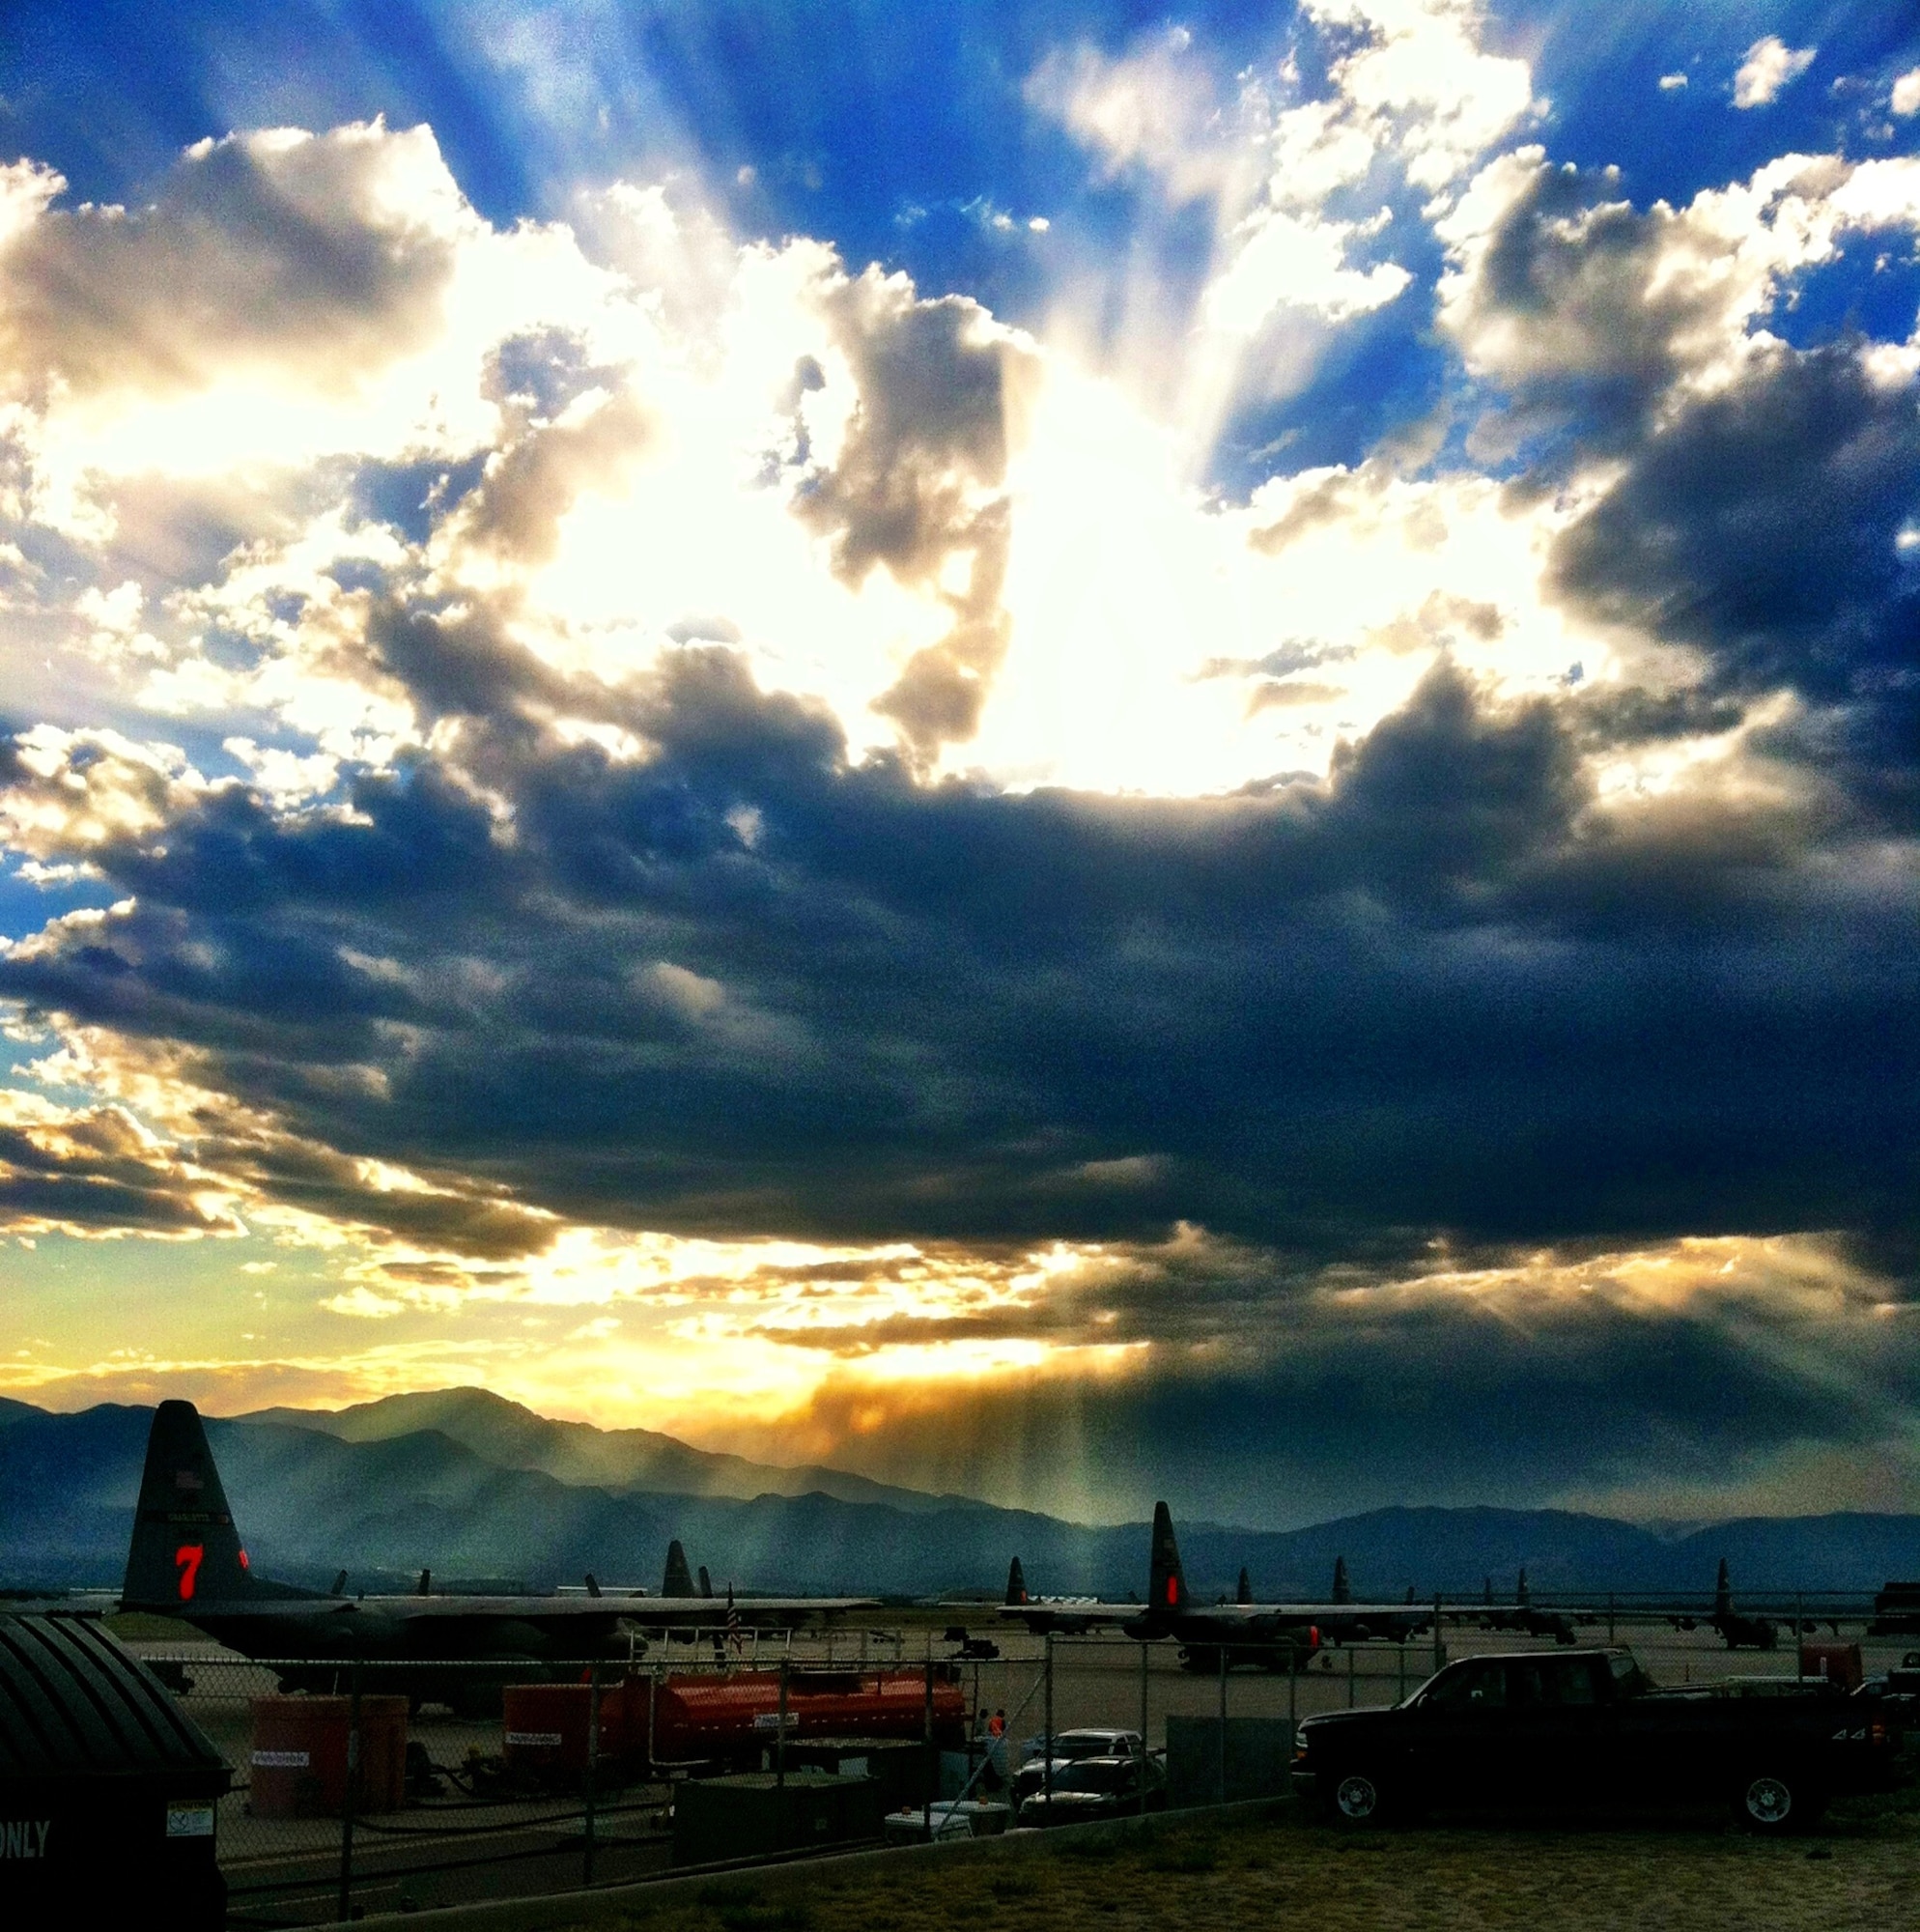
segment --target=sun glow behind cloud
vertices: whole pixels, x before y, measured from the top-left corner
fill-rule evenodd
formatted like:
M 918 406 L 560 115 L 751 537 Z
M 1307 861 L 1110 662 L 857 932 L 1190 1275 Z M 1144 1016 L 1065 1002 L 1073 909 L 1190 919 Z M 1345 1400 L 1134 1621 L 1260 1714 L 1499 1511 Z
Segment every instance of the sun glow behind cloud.
M 1818 1383 L 1822 1322 L 1849 1429 L 1880 1425 L 1867 1336 L 1902 1327 L 1899 1297 L 1839 1232 L 1856 1207 L 1794 1177 L 1825 1173 L 1827 1071 L 1777 1076 L 1809 1116 L 1807 1150 L 1743 1191 L 1751 1118 L 1713 1084 L 1808 988 L 1862 985 L 1860 1037 L 1904 1037 L 1873 962 L 1899 958 L 1915 872 L 1897 760 L 1910 669 L 1876 628 L 1910 592 L 1911 321 L 1802 343 L 1822 271 L 1895 278 L 1920 226 L 1920 161 L 1790 151 L 1665 202 L 1558 161 L 1559 124 L 1525 59 L 1466 0 L 1313 0 L 1256 64 L 1233 65 L 1191 27 L 1041 47 L 1006 97 L 1079 177 L 1054 199 L 975 196 L 966 221 L 1042 278 L 1017 327 L 986 300 L 847 254 L 833 232 L 750 220 L 750 180 L 687 157 L 579 185 L 518 220 L 477 213 L 432 128 L 391 119 L 198 140 L 127 208 L 76 204 L 43 166 L 7 169 L 0 246 L 0 607 L 10 677 L 0 824 L 21 913 L 0 950 L 23 1004 L 0 1129 L 8 1266 L 37 1285 L 75 1252 L 106 1282 L 136 1283 L 139 1255 L 199 1256 L 206 1304 L 48 1300 L 0 1378 L 61 1401 L 176 1385 L 228 1406 L 479 1379 L 554 1411 L 906 1466 L 961 1411 L 1012 1432 L 1014 1399 L 1079 1414 L 1205 1370 L 1281 1413 L 1285 1376 L 1390 1329 L 1611 1347 L 1700 1345 Z M 1299 461 L 1297 420 L 1233 468 L 1288 412 L 1357 405 L 1419 354 L 1432 378 L 1383 430 Z M 1758 139 L 1812 95 L 1810 59 L 1768 37 L 1716 106 Z M 1716 1042 L 1652 1102 L 1614 1091 L 1701 987 Z M 1520 1167 L 1569 1217 L 1545 1244 L 1488 1177 Z M 1769 579 L 1773 558 L 1832 536 L 1801 583 Z M 1791 630 L 1850 585 L 1881 602 Z M 1794 949 L 1811 932 L 1842 965 L 1814 973 Z M 1865 92 L 1901 113 L 1910 73 Z

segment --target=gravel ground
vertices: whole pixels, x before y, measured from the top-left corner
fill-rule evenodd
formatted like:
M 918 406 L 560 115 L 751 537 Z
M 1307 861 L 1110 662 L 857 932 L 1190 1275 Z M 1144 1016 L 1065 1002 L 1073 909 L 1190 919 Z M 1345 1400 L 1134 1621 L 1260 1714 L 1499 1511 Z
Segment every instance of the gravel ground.
M 1016 1923 L 1065 1932 L 1175 1925 L 1312 1928 L 1312 1932 L 1475 1932 L 1483 1927 L 1647 1927 L 1649 1932 L 1843 1932 L 1920 1924 L 1920 1804 L 1910 1792 L 1898 1801 L 1839 1806 L 1815 1835 L 1767 1842 L 1702 1821 L 1681 1827 L 1598 1830 L 1470 1828 L 1347 1835 L 1285 1819 L 1215 1827 L 1163 1823 L 1122 1843 L 1014 1840 L 992 1852 L 717 1881 L 697 1893 L 633 1913 L 632 1932 L 921 1932 L 936 1928 Z

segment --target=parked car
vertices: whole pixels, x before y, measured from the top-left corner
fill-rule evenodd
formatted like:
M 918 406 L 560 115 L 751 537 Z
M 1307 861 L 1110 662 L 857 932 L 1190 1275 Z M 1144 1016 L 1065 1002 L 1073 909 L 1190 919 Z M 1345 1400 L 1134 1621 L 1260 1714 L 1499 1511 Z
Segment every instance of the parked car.
M 1167 1803 L 1166 1773 L 1159 1756 L 1096 1756 L 1068 1763 L 1056 1773 L 1051 1794 L 1041 1790 L 1026 1798 L 1019 1806 L 1018 1821 L 1022 1827 L 1061 1825 L 1134 1814 L 1142 1808 L 1143 1779 L 1146 1810 L 1165 1809 Z
M 1435 1806 L 1682 1806 L 1706 1801 L 1731 1804 L 1738 1820 L 1756 1833 L 1785 1833 L 1812 1823 L 1834 1795 L 1887 1789 L 1897 1781 L 1898 1729 L 1880 1708 L 1815 1685 L 1801 1694 L 1729 1696 L 1659 1690 L 1624 1649 L 1481 1656 L 1448 1665 L 1398 1706 L 1309 1717 L 1297 1729 L 1295 1787 L 1336 1822 L 1363 1826 L 1396 1815 L 1408 1821 Z
M 1061 1771 L 1073 1763 L 1096 1757 L 1136 1757 L 1141 1751 L 1141 1734 L 1130 1730 L 1100 1728 L 1080 1728 L 1056 1733 L 1053 1740 L 1054 1783 L 1058 1784 Z M 1015 1804 L 1046 1786 L 1046 1736 L 1040 1735 L 1028 1740 L 1022 1748 L 1027 1754 L 1013 1780 L 1012 1794 Z

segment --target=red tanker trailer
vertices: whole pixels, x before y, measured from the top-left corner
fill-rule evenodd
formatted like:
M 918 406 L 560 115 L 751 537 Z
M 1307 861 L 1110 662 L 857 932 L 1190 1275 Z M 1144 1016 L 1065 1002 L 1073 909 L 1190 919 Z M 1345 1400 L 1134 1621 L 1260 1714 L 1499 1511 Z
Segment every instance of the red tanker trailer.
M 682 1673 L 656 1679 L 638 1675 L 601 1687 L 600 1755 L 609 1767 L 717 1761 L 756 1766 L 780 1734 L 781 1679 L 779 1671 L 760 1670 L 724 1674 Z M 928 1690 L 926 1670 L 792 1671 L 786 1676 L 786 1738 L 921 1739 L 927 1734 Z M 543 1684 L 508 1687 L 505 1692 L 505 1753 L 507 1764 L 542 1773 L 579 1773 L 585 1767 L 589 1703 L 588 1686 Z M 964 1747 L 967 1723 L 966 1702 L 953 1665 L 933 1666 L 932 1732 L 935 1745 L 950 1749 Z

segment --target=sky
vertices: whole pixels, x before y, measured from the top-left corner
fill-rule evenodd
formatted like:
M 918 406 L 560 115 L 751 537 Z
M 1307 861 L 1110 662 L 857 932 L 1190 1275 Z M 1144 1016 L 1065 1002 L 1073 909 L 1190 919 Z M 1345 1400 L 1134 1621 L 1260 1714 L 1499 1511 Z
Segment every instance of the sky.
M 0 9 L 0 1392 L 60 1409 L 186 1394 L 214 1413 L 478 1382 L 547 1412 L 1110 1521 L 1149 1507 L 1272 1527 L 1396 1502 L 1570 1505 L 1649 1519 L 1920 1505 L 1920 3 L 1333 0 L 1161 10 L 1083 0 L 707 4 L 5 4 Z

